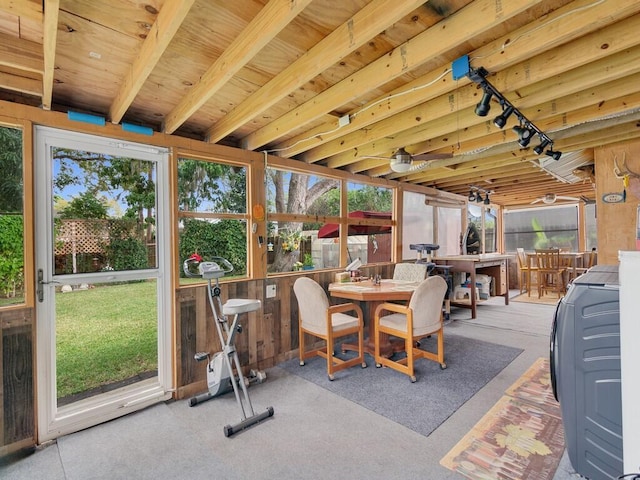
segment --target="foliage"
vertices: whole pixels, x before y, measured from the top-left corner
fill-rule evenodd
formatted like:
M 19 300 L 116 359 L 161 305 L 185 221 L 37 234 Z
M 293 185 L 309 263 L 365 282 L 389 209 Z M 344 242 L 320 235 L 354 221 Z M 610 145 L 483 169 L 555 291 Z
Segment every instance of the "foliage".
M 209 203 L 207 211 L 224 212 L 244 212 L 246 208 L 246 168 L 204 161 L 187 159 L 180 159 L 178 166 L 178 207 L 184 211 L 200 211 L 204 203 Z
M 112 239 L 106 250 L 106 257 L 108 264 L 112 266 L 114 270 L 119 271 L 143 269 L 149 267 L 148 258 L 148 251 L 144 243 L 138 239 L 132 237 L 123 239 Z
M 23 184 L 22 161 L 22 131 L 18 129 L 3 127 L 0 126 L 0 172 L 3 172 L 0 176 L 0 213 L 22 213 L 23 209 Z
M 154 162 L 127 157 L 115 157 L 99 153 L 60 148 L 55 148 L 53 154 L 58 168 L 54 180 L 54 187 L 58 192 L 69 186 L 77 185 L 82 188 L 82 198 L 98 197 L 100 193 L 105 193 L 116 200 L 126 202 L 127 207 L 124 216 L 128 218 L 135 218 L 144 223 L 147 229 L 147 241 L 151 240 L 156 199 L 155 192 L 155 166 Z M 80 169 L 83 175 L 77 174 Z
M 85 191 L 72 199 L 64 208 L 59 211 L 59 218 L 66 219 L 106 219 L 108 215 L 108 209 L 104 200 L 105 199 L 99 198 L 87 191 Z
M 17 292 L 22 290 L 24 279 L 24 262 L 23 239 L 23 215 L 0 215 L 0 291 L 5 297 L 15 296 Z
M 538 249 L 542 249 L 547 248 L 549 244 L 549 240 L 540 223 L 538 219 L 534 217 L 531 221 L 533 229 L 535 233 L 536 237 L 534 248 Z
M 243 222 L 235 220 L 222 220 L 213 222 L 197 219 L 183 219 L 184 227 L 180 235 L 179 250 L 179 257 L 181 262 L 196 252 L 206 260 L 217 255 L 226 259 L 234 266 L 234 274 L 239 275 L 246 274 L 246 256 L 247 246 L 246 228 Z
M 304 254 L 303 266 L 307 266 L 307 267 L 311 266 L 312 267 L 314 265 L 312 255 L 308 253 Z

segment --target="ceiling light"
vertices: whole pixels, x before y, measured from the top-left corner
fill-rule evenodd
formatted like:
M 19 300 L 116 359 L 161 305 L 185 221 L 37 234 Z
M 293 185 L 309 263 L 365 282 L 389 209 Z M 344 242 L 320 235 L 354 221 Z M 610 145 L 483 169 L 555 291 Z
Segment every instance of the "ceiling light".
M 471 202 L 475 201 L 476 199 L 475 195 L 473 191 L 474 190 L 470 190 L 468 197 L 468 200 Z
M 399 173 L 404 173 L 410 170 L 412 163 L 411 157 L 407 158 L 396 158 L 392 159 L 390 163 L 390 167 L 394 172 Z
M 527 147 L 534 133 L 534 130 L 526 127 L 517 125 L 513 127 L 513 131 L 517 134 L 519 138 L 518 142 L 522 148 Z
M 492 93 L 485 89 L 483 96 L 481 100 L 477 105 L 475 109 L 476 115 L 481 116 L 486 116 L 490 109 L 490 102 L 492 97 Z
M 483 201 L 483 199 L 479 191 L 476 196 L 476 202 L 478 203 L 482 203 Z
M 506 124 L 508 118 L 514 111 L 514 107 L 510 105 L 508 105 L 501 114 L 497 116 L 494 120 L 494 124 L 499 128 L 503 128 Z
M 555 160 L 558 161 L 560 158 L 562 154 L 562 152 L 558 151 L 554 151 L 551 149 L 550 149 L 545 152 L 547 156 L 549 156 Z
M 485 205 L 489 205 L 490 203 L 489 193 L 487 193 L 485 199 L 484 198 L 484 203 Z
M 550 140 L 544 139 L 539 143 L 541 144 L 534 148 L 534 151 L 537 155 L 541 155 L 544 151 L 545 148 L 552 142 L 548 141 Z

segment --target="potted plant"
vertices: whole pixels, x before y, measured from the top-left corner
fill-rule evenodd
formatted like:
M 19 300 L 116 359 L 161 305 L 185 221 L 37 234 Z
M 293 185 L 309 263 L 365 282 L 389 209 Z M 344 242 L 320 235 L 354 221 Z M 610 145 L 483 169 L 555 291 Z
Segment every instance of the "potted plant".
M 303 265 L 303 269 L 306 270 L 310 270 L 314 268 L 313 260 L 311 254 L 307 253 L 304 256 Z

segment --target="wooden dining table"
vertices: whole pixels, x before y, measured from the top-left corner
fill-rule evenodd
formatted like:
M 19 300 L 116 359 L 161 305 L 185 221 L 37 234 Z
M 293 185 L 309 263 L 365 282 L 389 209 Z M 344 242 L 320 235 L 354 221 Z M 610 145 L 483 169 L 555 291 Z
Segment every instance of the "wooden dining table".
M 388 301 L 409 301 L 413 293 L 421 282 L 414 282 L 383 279 L 378 286 L 371 280 L 356 282 L 330 283 L 328 289 L 331 297 L 347 299 L 364 303 L 368 314 L 365 319 L 365 323 L 368 330 L 368 335 L 365 339 L 364 352 L 373 356 L 375 349 L 375 311 L 378 305 Z M 388 336 L 381 337 L 380 354 L 387 357 L 392 355 L 395 349 Z M 342 350 L 357 350 L 357 345 L 343 344 Z
M 569 277 L 567 281 L 577 278 L 577 269 L 583 266 L 583 261 L 585 253 L 581 252 L 560 252 L 560 261 L 562 265 L 568 268 Z M 527 252 L 528 267 L 537 267 L 536 253 L 534 252 Z M 530 278 L 528 282 L 530 288 Z M 532 274 L 530 270 L 529 275 Z

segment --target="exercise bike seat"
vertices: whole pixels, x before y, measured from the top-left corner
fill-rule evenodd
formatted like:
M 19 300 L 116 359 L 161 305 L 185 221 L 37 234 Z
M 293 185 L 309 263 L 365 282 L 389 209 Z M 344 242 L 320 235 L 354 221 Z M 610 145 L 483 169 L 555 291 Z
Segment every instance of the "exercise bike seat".
M 261 301 L 257 299 L 229 299 L 223 306 L 222 311 L 223 315 L 233 315 L 240 314 L 257 310 L 261 307 Z

